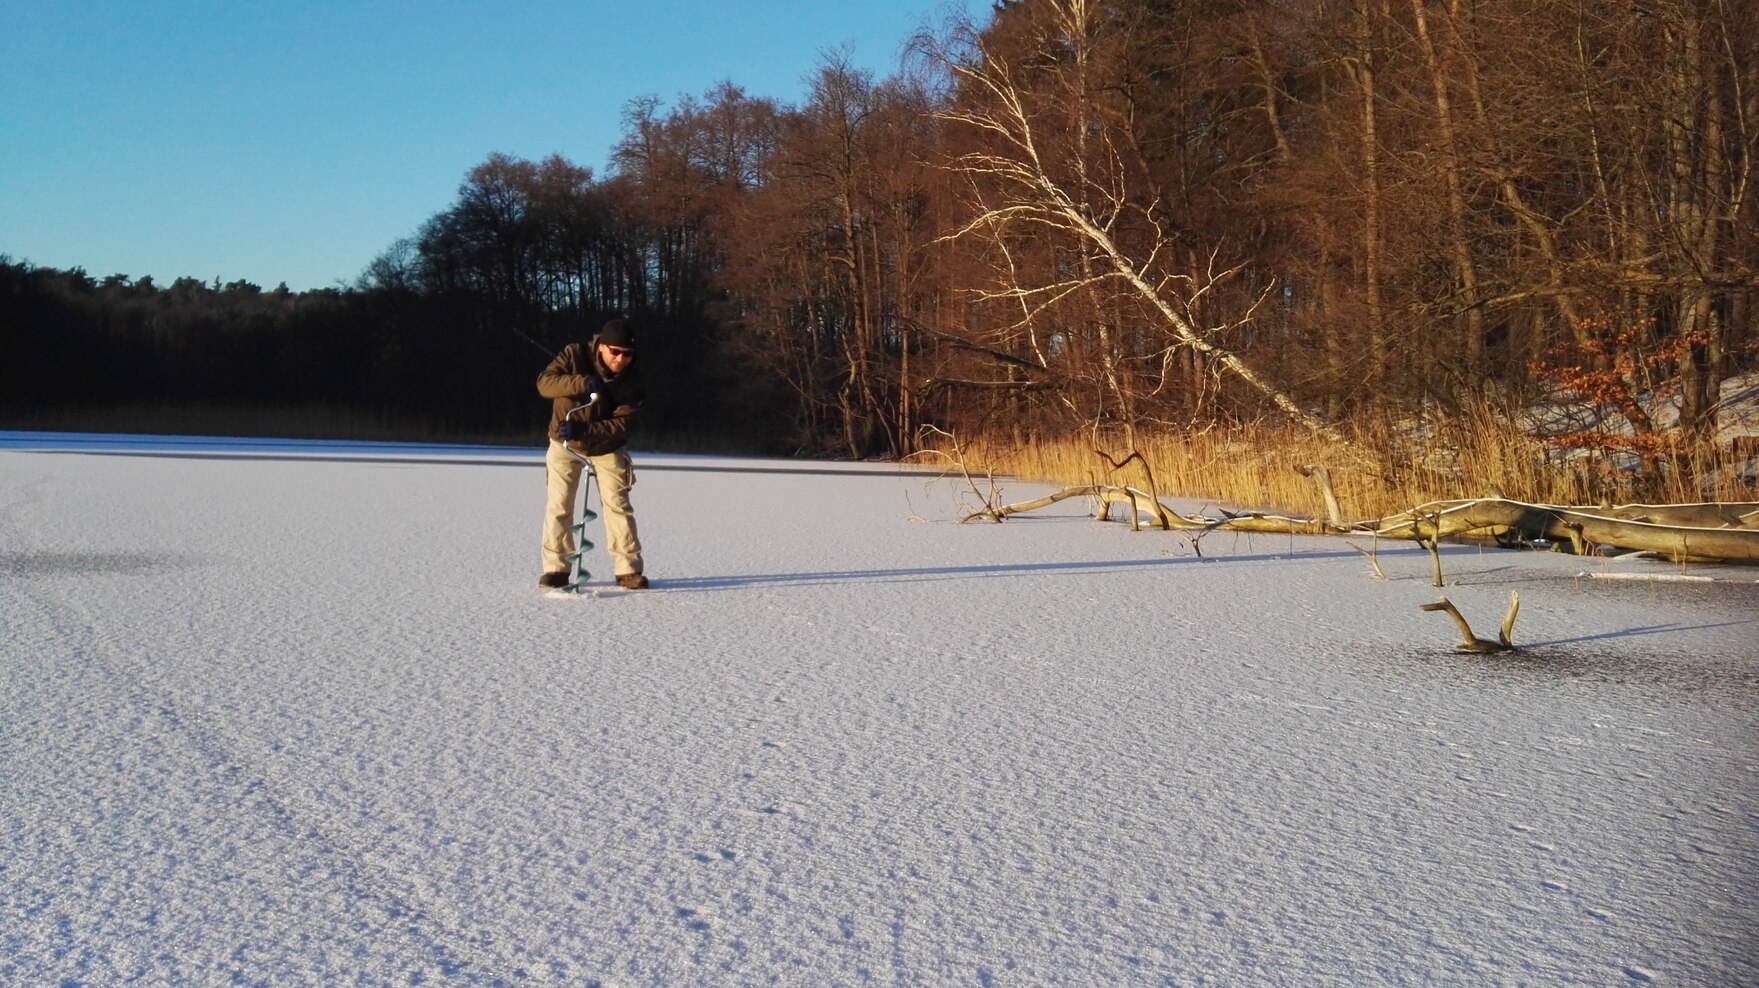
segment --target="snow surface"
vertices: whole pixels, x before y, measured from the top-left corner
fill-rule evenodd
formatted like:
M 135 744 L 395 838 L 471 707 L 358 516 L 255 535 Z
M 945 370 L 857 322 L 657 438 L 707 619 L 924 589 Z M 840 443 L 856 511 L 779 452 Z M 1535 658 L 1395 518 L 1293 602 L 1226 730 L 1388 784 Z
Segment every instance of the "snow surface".
M 1668 564 L 1462 548 L 1446 550 L 1447 589 L 1431 587 L 1428 555 L 1405 544 L 1380 546 L 1384 583 L 1342 539 L 1212 535 L 1201 541 L 1093 521 L 1074 500 L 999 524 L 957 525 L 962 486 L 877 465 L 805 465 L 638 455 L 635 497 L 654 590 L 562 596 L 536 590 L 543 475 L 538 452 L 300 451 L 246 443 L 209 451 L 144 446 L 125 453 L 0 450 L 0 984 L 967 985 L 1759 984 L 1759 647 L 1759 572 L 1693 567 L 1711 583 L 1592 580 L 1583 571 L 1671 574 Z M 1514 589 L 1523 599 L 1514 656 L 1456 655 L 1451 624 L 1417 607 L 1445 593 L 1490 634 Z M 1040 485 L 1005 483 L 1008 501 L 1045 493 Z

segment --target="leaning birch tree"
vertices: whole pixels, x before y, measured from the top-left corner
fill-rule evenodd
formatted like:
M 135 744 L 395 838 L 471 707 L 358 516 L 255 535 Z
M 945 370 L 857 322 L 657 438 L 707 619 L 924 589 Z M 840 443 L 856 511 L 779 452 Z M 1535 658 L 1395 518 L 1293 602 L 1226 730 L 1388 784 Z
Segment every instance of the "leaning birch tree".
M 952 128 L 965 130 L 970 141 L 947 162 L 971 190 L 968 220 L 942 240 L 986 239 L 1005 251 L 1005 238 L 1039 235 L 1064 243 L 1076 261 L 1050 269 L 1042 277 L 976 290 L 979 301 L 1017 306 L 1023 320 L 1081 294 L 1097 300 L 1131 297 L 1153 325 L 1163 368 L 1180 348 L 1194 351 L 1219 372 L 1239 380 L 1294 421 L 1319 436 L 1341 443 L 1342 435 L 1226 346 L 1227 334 L 1251 318 L 1253 305 L 1230 321 L 1215 325 L 1194 315 L 1241 270 L 1220 262 L 1222 244 L 1192 244 L 1189 232 L 1178 228 L 1130 136 L 1130 106 L 1111 77 L 1131 26 L 1113 5 L 1095 0 L 1036 0 L 999 8 L 996 23 L 986 32 L 964 31 L 951 42 L 923 46 L 954 82 L 954 95 L 937 115 Z M 1104 380 L 1119 410 L 1131 406 L 1130 386 L 1112 362 L 1119 351 L 1112 338 L 1099 338 Z M 1178 259 L 1194 254 L 1208 258 L 1208 264 L 1181 266 Z M 1100 331 L 1111 331 L 1100 316 Z

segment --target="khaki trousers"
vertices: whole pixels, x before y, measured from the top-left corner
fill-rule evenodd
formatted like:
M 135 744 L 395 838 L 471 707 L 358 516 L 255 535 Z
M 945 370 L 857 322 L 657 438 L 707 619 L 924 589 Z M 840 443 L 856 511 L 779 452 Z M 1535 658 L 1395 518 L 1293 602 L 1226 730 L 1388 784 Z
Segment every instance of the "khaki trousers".
M 608 551 L 612 559 L 614 575 L 643 573 L 641 549 L 629 493 L 635 482 L 633 465 L 625 448 L 588 458 L 600 488 L 601 505 Z M 560 443 L 551 439 L 546 453 L 547 497 L 542 536 L 542 572 L 565 572 L 570 568 L 564 557 L 576 549 L 571 529 L 575 522 L 575 504 L 584 466 Z

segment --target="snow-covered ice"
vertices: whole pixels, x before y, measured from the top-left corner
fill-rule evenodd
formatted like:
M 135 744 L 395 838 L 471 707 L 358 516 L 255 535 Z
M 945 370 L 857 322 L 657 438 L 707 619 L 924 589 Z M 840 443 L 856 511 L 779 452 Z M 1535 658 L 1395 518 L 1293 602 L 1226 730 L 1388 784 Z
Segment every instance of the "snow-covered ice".
M 1582 571 L 1674 572 L 1666 563 L 1457 548 L 1445 551 L 1446 590 L 1433 588 L 1426 552 L 1382 544 L 1383 583 L 1342 539 L 1212 535 L 1200 542 L 1091 520 L 1074 500 L 999 524 L 957 525 L 959 485 L 875 465 L 799 465 L 638 455 L 635 498 L 654 590 L 570 597 L 537 591 L 540 456 L 300 451 L 117 456 L 91 450 L 0 450 L 0 984 L 969 985 L 1759 984 L 1759 570 L 1692 568 L 1713 583 L 1591 580 Z M 1417 608 L 1446 592 L 1483 633 L 1493 632 L 1513 589 L 1523 600 L 1514 656 L 1457 655 L 1448 619 Z M 1047 489 L 1005 482 L 1008 501 Z

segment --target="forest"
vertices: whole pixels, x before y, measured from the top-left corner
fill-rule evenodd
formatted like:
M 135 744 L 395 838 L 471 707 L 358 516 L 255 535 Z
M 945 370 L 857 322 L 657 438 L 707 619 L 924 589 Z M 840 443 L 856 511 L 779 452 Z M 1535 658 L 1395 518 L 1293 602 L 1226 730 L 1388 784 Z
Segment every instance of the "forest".
M 897 73 L 879 80 L 828 54 L 797 105 L 747 94 L 734 80 L 672 102 L 633 98 L 605 175 L 556 155 L 534 161 L 495 151 L 463 176 L 456 199 L 385 250 L 351 285 L 313 291 L 48 269 L 0 256 L 0 423 L 145 432 L 167 408 L 184 431 L 244 431 L 256 411 L 286 411 L 267 428 L 420 438 L 538 439 L 544 411 L 531 383 L 551 352 L 619 313 L 636 320 L 650 392 L 649 441 L 663 446 L 839 457 L 904 457 L 949 441 L 1023 447 L 1064 442 L 1123 454 L 1200 435 L 1276 430 L 1358 451 L 1376 428 L 1475 428 L 1488 418 L 1528 431 L 1544 450 L 1634 464 L 1634 477 L 1674 474 L 1717 440 L 1723 382 L 1759 365 L 1754 306 L 1759 243 L 1751 183 L 1759 122 L 1759 7 L 1724 0 L 1004 0 L 986 24 L 948 23 L 915 39 Z M 1584 412 L 1543 427 L 1522 420 L 1522 410 L 1565 400 Z

